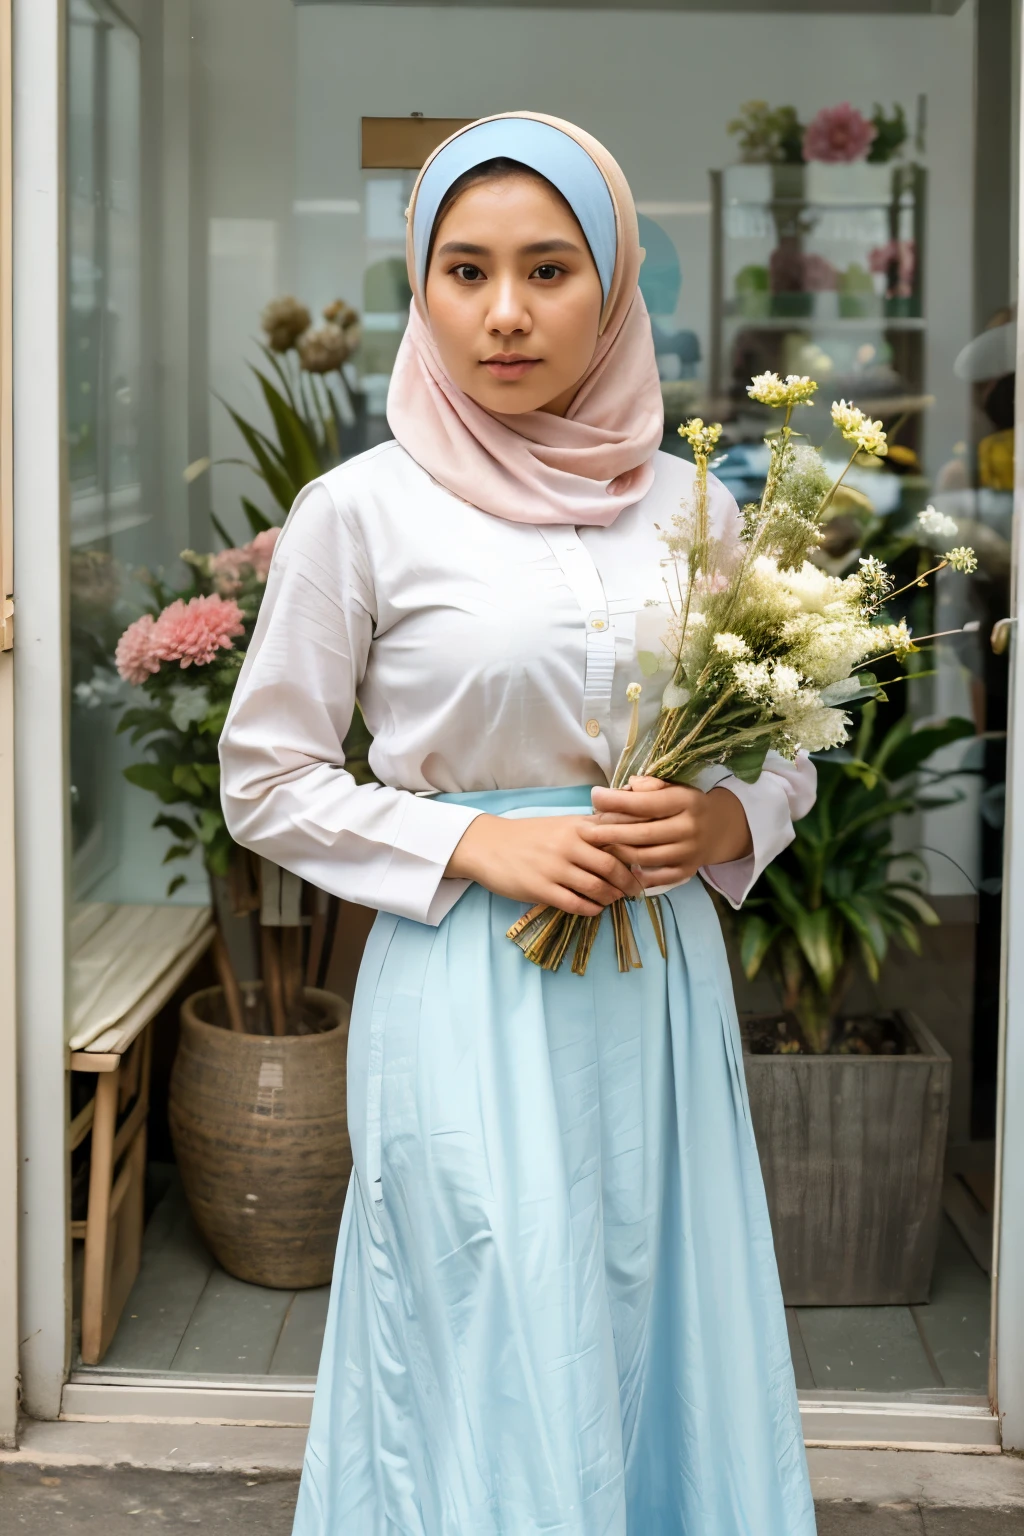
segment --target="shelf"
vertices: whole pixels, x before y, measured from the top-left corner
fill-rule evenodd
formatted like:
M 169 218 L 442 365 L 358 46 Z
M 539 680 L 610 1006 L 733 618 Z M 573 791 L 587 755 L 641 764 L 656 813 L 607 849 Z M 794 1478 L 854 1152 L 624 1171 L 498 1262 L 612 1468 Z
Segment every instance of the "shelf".
M 889 317 L 881 316 L 859 317 L 837 317 L 829 318 L 812 315 L 802 316 L 770 316 L 755 318 L 727 312 L 723 318 L 730 323 L 739 324 L 748 329 L 773 330 L 803 328 L 838 330 L 875 329 L 914 331 L 922 331 L 927 327 L 924 317 Z

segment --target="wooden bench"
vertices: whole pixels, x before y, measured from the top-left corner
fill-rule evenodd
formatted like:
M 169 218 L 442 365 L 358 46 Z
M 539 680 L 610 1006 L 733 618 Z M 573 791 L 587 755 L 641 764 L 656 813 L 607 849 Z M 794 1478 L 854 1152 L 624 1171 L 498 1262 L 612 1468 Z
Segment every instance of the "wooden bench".
M 84 1364 L 99 1364 L 109 1346 L 140 1265 L 144 1215 L 146 1139 L 152 1045 L 150 1024 L 213 940 L 214 931 L 209 908 L 123 907 L 80 909 L 82 940 L 77 946 L 72 934 L 72 997 L 74 1008 L 68 1062 L 70 1072 L 95 1074 L 95 1094 L 74 1117 L 70 1126 L 69 1155 L 91 1136 L 86 1218 L 71 1223 L 72 1238 L 84 1240 L 81 1358 Z

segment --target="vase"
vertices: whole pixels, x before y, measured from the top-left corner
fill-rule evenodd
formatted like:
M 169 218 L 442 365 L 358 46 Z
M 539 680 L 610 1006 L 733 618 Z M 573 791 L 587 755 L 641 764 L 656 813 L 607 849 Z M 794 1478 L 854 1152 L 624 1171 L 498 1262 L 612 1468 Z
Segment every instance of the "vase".
M 314 1021 L 309 1034 L 277 1036 L 235 1032 L 228 1028 L 220 986 L 194 993 L 182 1004 L 180 1041 L 172 1073 L 169 1100 L 170 1130 L 184 1190 L 203 1239 L 222 1268 L 242 1281 L 275 1288 L 298 1289 L 323 1285 L 330 1281 L 341 1213 L 352 1164 L 346 1112 L 346 1063 L 349 1005 L 336 995 L 308 987 L 304 992 L 307 1016 Z

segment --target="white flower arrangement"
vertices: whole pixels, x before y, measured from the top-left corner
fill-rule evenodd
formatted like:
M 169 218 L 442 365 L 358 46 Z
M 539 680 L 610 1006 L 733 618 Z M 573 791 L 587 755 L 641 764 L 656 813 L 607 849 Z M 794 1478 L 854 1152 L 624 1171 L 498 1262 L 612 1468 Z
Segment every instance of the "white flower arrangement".
M 905 618 L 888 619 L 885 606 L 899 595 L 885 563 L 869 556 L 847 577 L 832 576 L 808 558 L 819 542 L 822 519 L 848 469 L 860 453 L 882 458 L 889 450 L 882 425 L 845 400 L 832 403 L 832 421 L 853 449 L 849 463 L 833 482 L 816 448 L 792 442 L 791 413 L 814 395 L 817 385 L 805 376 L 758 375 L 747 390 L 753 400 L 785 411 L 781 428 L 768 434 L 769 466 L 762 498 L 744 508 L 738 547 L 713 537 L 708 514 L 708 463 L 722 429 L 697 417 L 678 430 L 692 448 L 697 472 L 692 496 L 661 534 L 675 579 L 670 580 L 667 626 L 658 647 L 671 673 L 656 720 L 641 737 L 638 729 L 640 684 L 630 684 L 631 727 L 612 782 L 618 788 L 636 774 L 689 784 L 710 764 L 725 765 L 740 780 L 755 782 L 770 750 L 792 760 L 798 752 L 823 752 L 845 743 L 851 726 L 850 707 L 882 694 L 876 678 L 864 669 L 870 659 L 903 658 L 918 648 Z M 575 935 L 574 972 L 584 971 L 600 918 L 575 917 L 540 905 L 508 930 L 530 959 L 547 968 L 558 967 Z M 640 963 L 624 900 L 610 907 L 621 970 Z M 916 587 L 944 566 L 968 574 L 978 565 L 973 550 L 957 546 L 909 585 Z M 919 519 L 925 532 L 948 537 L 952 521 L 930 507 Z M 658 935 L 663 931 L 656 901 L 647 903 Z

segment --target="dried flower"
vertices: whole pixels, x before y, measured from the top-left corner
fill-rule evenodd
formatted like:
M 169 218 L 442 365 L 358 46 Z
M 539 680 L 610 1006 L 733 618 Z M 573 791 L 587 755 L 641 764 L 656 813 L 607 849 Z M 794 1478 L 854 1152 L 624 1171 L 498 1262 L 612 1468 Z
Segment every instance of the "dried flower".
M 948 551 L 944 557 L 947 563 L 955 570 L 963 574 L 971 574 L 977 570 L 978 562 L 975 552 L 971 547 L 961 546 Z
M 159 671 L 160 661 L 154 642 L 156 622 L 152 615 L 146 614 L 131 623 L 121 636 L 116 646 L 115 657 L 116 670 L 123 679 L 134 686 L 141 685 L 152 675 Z
M 358 326 L 359 317 L 356 311 L 343 300 L 339 298 L 333 301 L 322 309 L 322 316 L 328 322 L 336 325 L 343 330 L 348 331 Z
M 852 162 L 864 159 L 877 135 L 877 128 L 847 101 L 834 107 L 821 109 L 809 123 L 805 132 L 803 146 L 805 160 L 832 163 Z
M 749 656 L 750 650 L 746 641 L 740 636 L 724 630 L 714 636 L 713 645 L 715 651 L 722 655 L 730 658 L 737 659 Z
M 875 604 L 882 601 L 892 589 L 893 584 L 891 575 L 884 563 L 874 556 L 860 558 L 858 576 L 864 597 Z
M 791 374 L 783 381 L 777 373 L 766 372 L 754 377 L 747 389 L 748 396 L 757 402 L 774 407 L 791 406 L 810 402 L 817 388 L 817 383 L 808 377 Z
M 642 685 L 637 682 L 631 682 L 626 689 L 626 697 L 628 702 L 633 703 L 638 701 L 642 692 Z
M 272 351 L 285 352 L 292 348 L 300 335 L 311 325 L 310 311 L 293 296 L 288 295 L 267 303 L 261 314 L 260 322 Z
M 352 343 L 345 330 L 335 323 L 327 322 L 319 328 L 306 330 L 298 339 L 297 346 L 301 367 L 309 373 L 325 374 L 339 369 L 348 358 L 352 350 Z
M 834 425 L 839 428 L 845 440 L 854 444 L 858 450 L 879 457 L 885 456 L 888 451 L 886 437 L 880 420 L 872 422 L 862 411 L 851 403 L 842 400 L 832 404 L 831 415 Z
M 688 442 L 696 455 L 702 455 L 706 458 L 713 452 L 721 435 L 722 428 L 720 424 L 713 424 L 706 426 L 701 418 L 697 416 L 678 428 L 679 435 Z
M 918 521 L 922 529 L 926 534 L 943 539 L 953 536 L 958 532 L 958 526 L 954 519 L 936 509 L 933 505 L 929 504 L 925 509 L 918 514 Z
M 234 599 L 213 595 L 192 597 L 188 602 L 178 599 L 163 610 L 156 621 L 152 635 L 152 653 L 161 661 L 179 661 L 183 669 L 193 665 L 205 665 L 213 661 L 220 649 L 232 650 L 233 638 L 244 634 L 243 613 Z

